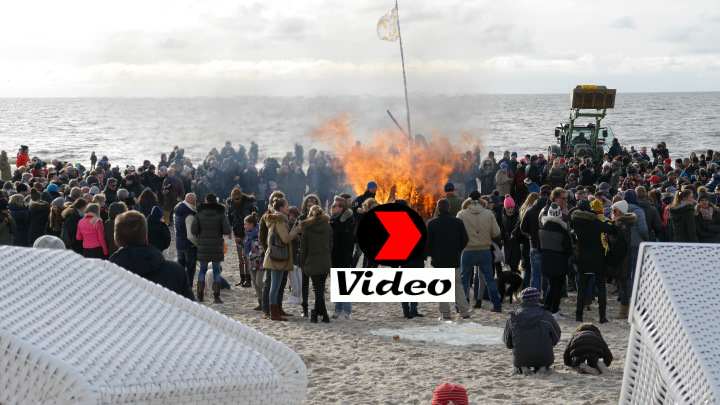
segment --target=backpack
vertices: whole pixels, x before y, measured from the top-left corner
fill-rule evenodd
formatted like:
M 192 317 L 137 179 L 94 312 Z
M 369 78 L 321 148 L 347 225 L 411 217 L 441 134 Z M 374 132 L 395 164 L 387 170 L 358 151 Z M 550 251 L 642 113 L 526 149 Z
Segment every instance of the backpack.
M 606 263 L 610 266 L 615 267 L 620 266 L 629 253 L 628 244 L 625 233 L 622 229 L 619 229 L 616 235 L 614 235 L 608 238 L 609 250 L 606 256 Z

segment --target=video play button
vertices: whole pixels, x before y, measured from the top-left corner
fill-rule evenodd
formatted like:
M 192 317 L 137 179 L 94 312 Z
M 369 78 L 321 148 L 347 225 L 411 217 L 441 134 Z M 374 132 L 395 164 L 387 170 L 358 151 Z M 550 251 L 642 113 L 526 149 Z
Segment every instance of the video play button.
M 366 256 L 376 263 L 383 265 L 405 267 L 409 264 L 416 263 L 423 258 L 427 234 L 425 223 L 419 214 L 405 205 L 393 203 L 376 206 L 362 217 L 358 225 L 357 237 L 360 248 Z

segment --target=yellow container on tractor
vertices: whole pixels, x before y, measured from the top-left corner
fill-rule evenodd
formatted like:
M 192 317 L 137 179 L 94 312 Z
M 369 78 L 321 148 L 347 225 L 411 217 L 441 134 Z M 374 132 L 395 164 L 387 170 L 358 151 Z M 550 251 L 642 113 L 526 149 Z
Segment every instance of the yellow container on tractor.
M 607 109 L 614 109 L 616 89 L 609 89 L 602 85 L 584 84 L 574 87 L 571 96 L 571 108 L 569 120 L 560 124 L 555 129 L 557 144 L 549 147 L 548 152 L 552 155 L 568 157 L 574 156 L 584 158 L 590 157 L 596 163 L 602 161 L 604 153 L 608 151 L 614 137 L 612 130 L 608 127 L 601 127 L 601 120 L 606 117 Z M 576 122 L 580 118 L 592 118 L 595 120 L 583 126 Z

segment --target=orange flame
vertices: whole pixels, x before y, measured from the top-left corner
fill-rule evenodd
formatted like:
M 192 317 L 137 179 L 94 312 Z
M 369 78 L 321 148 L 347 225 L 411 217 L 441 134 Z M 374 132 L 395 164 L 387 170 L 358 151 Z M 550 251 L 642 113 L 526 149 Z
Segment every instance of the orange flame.
M 428 139 L 418 137 L 411 143 L 407 136 L 398 130 L 385 130 L 374 133 L 368 142 L 362 145 L 351 132 L 348 115 L 342 115 L 326 122 L 312 133 L 311 137 L 326 144 L 332 148 L 332 152 L 338 157 L 347 181 L 358 195 L 364 192 L 368 181 L 373 180 L 378 184 L 376 198 L 380 204 L 402 199 L 426 218 L 432 216 L 436 200 L 443 196 L 443 187 L 454 170 L 466 170 L 468 165 L 472 164 L 463 151 L 452 144 L 447 136 L 435 134 Z M 480 142 L 467 133 L 462 133 L 460 144 L 470 148 L 479 148 Z

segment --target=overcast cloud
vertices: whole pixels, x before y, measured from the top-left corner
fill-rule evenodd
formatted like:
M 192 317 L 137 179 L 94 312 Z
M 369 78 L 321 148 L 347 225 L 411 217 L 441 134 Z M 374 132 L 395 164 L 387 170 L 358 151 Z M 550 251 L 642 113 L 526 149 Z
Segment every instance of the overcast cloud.
M 376 20 L 394 5 L 393 0 L 347 1 L 312 0 L 234 1 L 215 0 L 209 1 L 168 0 L 108 2 L 81 0 L 67 2 L 26 0 L 6 3 L 0 13 L 0 96 L 155 96 L 314 95 L 355 94 L 401 95 L 398 44 L 378 40 L 375 31 Z M 691 0 L 686 2 L 609 0 L 604 2 L 566 0 L 540 1 L 400 0 L 400 12 L 411 93 L 564 93 L 577 83 L 600 82 L 625 91 L 687 91 L 720 90 L 720 3 L 716 0 Z

